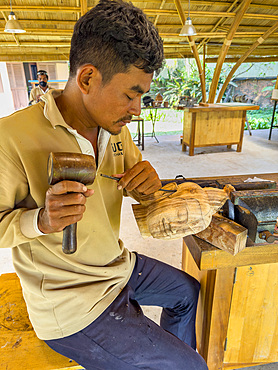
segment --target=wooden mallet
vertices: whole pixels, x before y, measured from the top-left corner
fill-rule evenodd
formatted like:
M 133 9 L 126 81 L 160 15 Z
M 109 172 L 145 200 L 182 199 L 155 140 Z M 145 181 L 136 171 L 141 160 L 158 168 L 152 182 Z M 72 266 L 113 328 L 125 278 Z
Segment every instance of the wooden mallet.
M 94 182 L 96 174 L 96 164 L 93 156 L 77 153 L 58 152 L 56 153 L 51 152 L 48 159 L 48 184 L 53 185 L 61 181 L 66 180 L 81 182 L 85 185 L 89 185 Z M 63 231 L 63 236 L 62 249 L 65 254 L 71 254 L 75 252 L 77 248 L 77 242 L 76 235 L 77 223 L 65 227 Z

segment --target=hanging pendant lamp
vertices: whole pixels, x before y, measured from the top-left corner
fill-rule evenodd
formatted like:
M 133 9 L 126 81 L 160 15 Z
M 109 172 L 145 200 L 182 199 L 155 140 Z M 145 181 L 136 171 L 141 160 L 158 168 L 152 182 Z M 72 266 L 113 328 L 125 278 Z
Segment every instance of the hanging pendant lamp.
M 188 16 L 183 27 L 182 28 L 180 33 L 179 36 L 192 36 L 197 34 L 195 28 L 192 23 L 192 21 L 190 17 L 190 0 L 189 0 L 188 5 Z
M 5 29 L 4 31 L 10 33 L 22 33 L 26 32 L 22 27 L 19 22 L 16 18 L 16 17 L 13 11 L 12 10 L 12 5 L 11 0 L 10 1 L 11 11 L 8 17 L 9 19 L 6 24 Z

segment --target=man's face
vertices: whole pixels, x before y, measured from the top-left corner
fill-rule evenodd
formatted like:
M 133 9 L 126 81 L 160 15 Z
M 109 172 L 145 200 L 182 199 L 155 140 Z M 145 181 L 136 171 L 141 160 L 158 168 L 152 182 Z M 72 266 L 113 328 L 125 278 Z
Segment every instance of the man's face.
M 38 75 L 38 82 L 39 82 L 43 81 L 47 83 L 48 79 L 47 81 L 47 76 L 43 74 L 39 74 L 41 75 Z
M 88 94 L 84 95 L 84 104 L 91 122 L 89 126 L 100 126 L 115 136 L 120 133 L 123 126 L 124 126 L 131 121 L 133 115 L 137 116 L 140 115 L 141 109 L 141 96 L 149 90 L 153 75 L 145 73 L 144 71 L 133 66 L 131 66 L 128 72 L 115 74 L 109 82 L 103 86 L 102 82 L 93 84 Z

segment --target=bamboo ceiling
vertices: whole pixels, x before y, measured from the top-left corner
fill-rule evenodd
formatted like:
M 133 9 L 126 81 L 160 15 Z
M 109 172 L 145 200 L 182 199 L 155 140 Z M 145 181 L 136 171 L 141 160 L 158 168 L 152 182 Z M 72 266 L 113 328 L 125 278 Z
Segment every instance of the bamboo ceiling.
M 246 61 L 278 61 L 278 0 L 191 0 L 190 15 L 198 35 L 190 38 L 178 36 L 182 25 L 188 14 L 188 0 L 153 0 L 151 1 L 131 1 L 134 5 L 142 9 L 151 21 L 156 25 L 163 40 L 166 58 L 190 57 L 205 53 L 207 62 L 215 62 L 220 54 L 225 59 L 234 62 L 247 53 Z M 13 11 L 27 33 L 14 35 L 5 33 L 4 29 L 10 10 L 9 0 L 2 0 L 0 6 L 0 61 L 43 61 L 68 60 L 70 41 L 74 25 L 78 18 L 97 3 L 97 0 L 12 0 Z M 273 26 L 271 35 L 266 34 Z M 239 10 L 245 6 L 242 15 Z M 227 50 L 223 50 L 223 46 L 227 45 Z

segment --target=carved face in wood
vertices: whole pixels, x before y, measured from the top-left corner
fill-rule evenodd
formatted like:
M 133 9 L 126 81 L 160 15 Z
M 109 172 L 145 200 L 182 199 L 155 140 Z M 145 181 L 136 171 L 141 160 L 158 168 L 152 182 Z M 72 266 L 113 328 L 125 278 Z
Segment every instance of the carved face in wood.
M 158 239 L 174 239 L 181 238 L 187 235 L 195 234 L 207 228 L 211 221 L 212 215 L 220 209 L 226 201 L 228 197 L 226 190 L 211 188 L 202 188 L 196 184 L 190 182 L 177 185 L 172 183 L 165 186 L 163 189 L 176 188 L 177 192 L 169 193 L 157 192 L 148 199 L 144 198 L 140 205 L 133 205 L 133 210 L 142 236 L 152 236 Z

